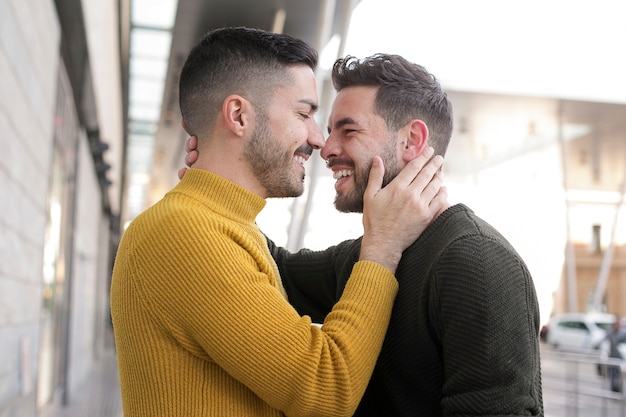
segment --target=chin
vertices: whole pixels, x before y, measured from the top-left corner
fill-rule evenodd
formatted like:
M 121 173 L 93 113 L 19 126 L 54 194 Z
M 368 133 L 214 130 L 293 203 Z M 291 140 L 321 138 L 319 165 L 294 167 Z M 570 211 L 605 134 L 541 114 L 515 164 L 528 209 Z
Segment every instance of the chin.
M 336 208 L 339 212 L 346 213 L 363 213 L 363 203 L 362 199 L 358 200 L 350 199 L 344 197 L 338 196 L 335 199 L 334 204 Z
M 304 187 L 303 185 L 298 187 L 293 188 L 287 197 L 300 197 L 304 192 Z

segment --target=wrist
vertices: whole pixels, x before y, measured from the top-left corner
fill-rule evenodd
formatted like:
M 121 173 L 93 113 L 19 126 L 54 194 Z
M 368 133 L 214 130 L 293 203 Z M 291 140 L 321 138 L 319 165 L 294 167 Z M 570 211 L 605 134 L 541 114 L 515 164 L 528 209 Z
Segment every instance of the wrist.
M 402 251 L 400 248 L 396 248 L 393 244 L 376 243 L 367 239 L 364 237 L 362 241 L 359 260 L 366 260 L 380 264 L 395 274 L 397 267 L 402 255 Z

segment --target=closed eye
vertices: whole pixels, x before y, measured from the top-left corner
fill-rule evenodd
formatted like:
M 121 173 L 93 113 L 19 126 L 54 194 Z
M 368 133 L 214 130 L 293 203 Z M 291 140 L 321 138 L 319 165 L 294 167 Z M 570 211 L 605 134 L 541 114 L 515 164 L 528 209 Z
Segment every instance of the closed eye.
M 356 132 L 359 132 L 355 129 L 341 129 L 343 130 L 339 130 L 340 134 L 344 136 L 346 136 Z M 331 129 L 328 129 L 328 133 L 330 136 L 331 132 Z
M 356 123 L 354 119 L 350 117 L 346 117 L 337 121 L 333 124 L 333 128 L 331 129 L 331 125 L 328 126 L 328 131 L 330 135 L 331 130 L 336 130 L 340 131 L 340 135 L 349 135 L 353 133 L 358 133 L 360 125 Z M 354 126 L 354 129 L 353 129 L 347 127 Z

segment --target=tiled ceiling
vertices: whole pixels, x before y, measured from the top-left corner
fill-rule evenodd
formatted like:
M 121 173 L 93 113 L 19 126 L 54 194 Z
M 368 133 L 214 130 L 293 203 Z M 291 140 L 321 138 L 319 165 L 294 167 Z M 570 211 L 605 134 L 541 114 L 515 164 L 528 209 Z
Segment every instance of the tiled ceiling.
M 126 164 L 126 194 L 123 222 L 132 219 L 146 207 L 147 190 L 150 179 L 155 142 L 155 137 L 161 115 L 161 108 L 177 4 L 177 0 L 131 0 L 130 5 L 130 21 L 128 57 L 128 93 Z

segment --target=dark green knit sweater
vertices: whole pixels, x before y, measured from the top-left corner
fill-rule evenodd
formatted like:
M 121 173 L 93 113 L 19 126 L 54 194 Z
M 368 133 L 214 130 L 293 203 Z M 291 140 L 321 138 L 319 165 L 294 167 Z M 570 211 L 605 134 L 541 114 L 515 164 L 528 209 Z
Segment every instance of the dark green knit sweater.
M 355 416 L 543 416 L 539 345 L 538 341 L 539 323 L 538 305 L 532 278 L 524 262 L 504 237 L 467 207 L 460 204 L 448 209 L 429 226 L 412 246 L 405 251 L 396 273 L 400 287 L 383 347 L 371 380 Z M 320 324 L 340 295 L 359 254 L 360 243 L 360 239 L 345 242 L 321 252 L 305 250 L 292 254 L 268 242 L 291 302 L 301 314 L 307 314 Z

